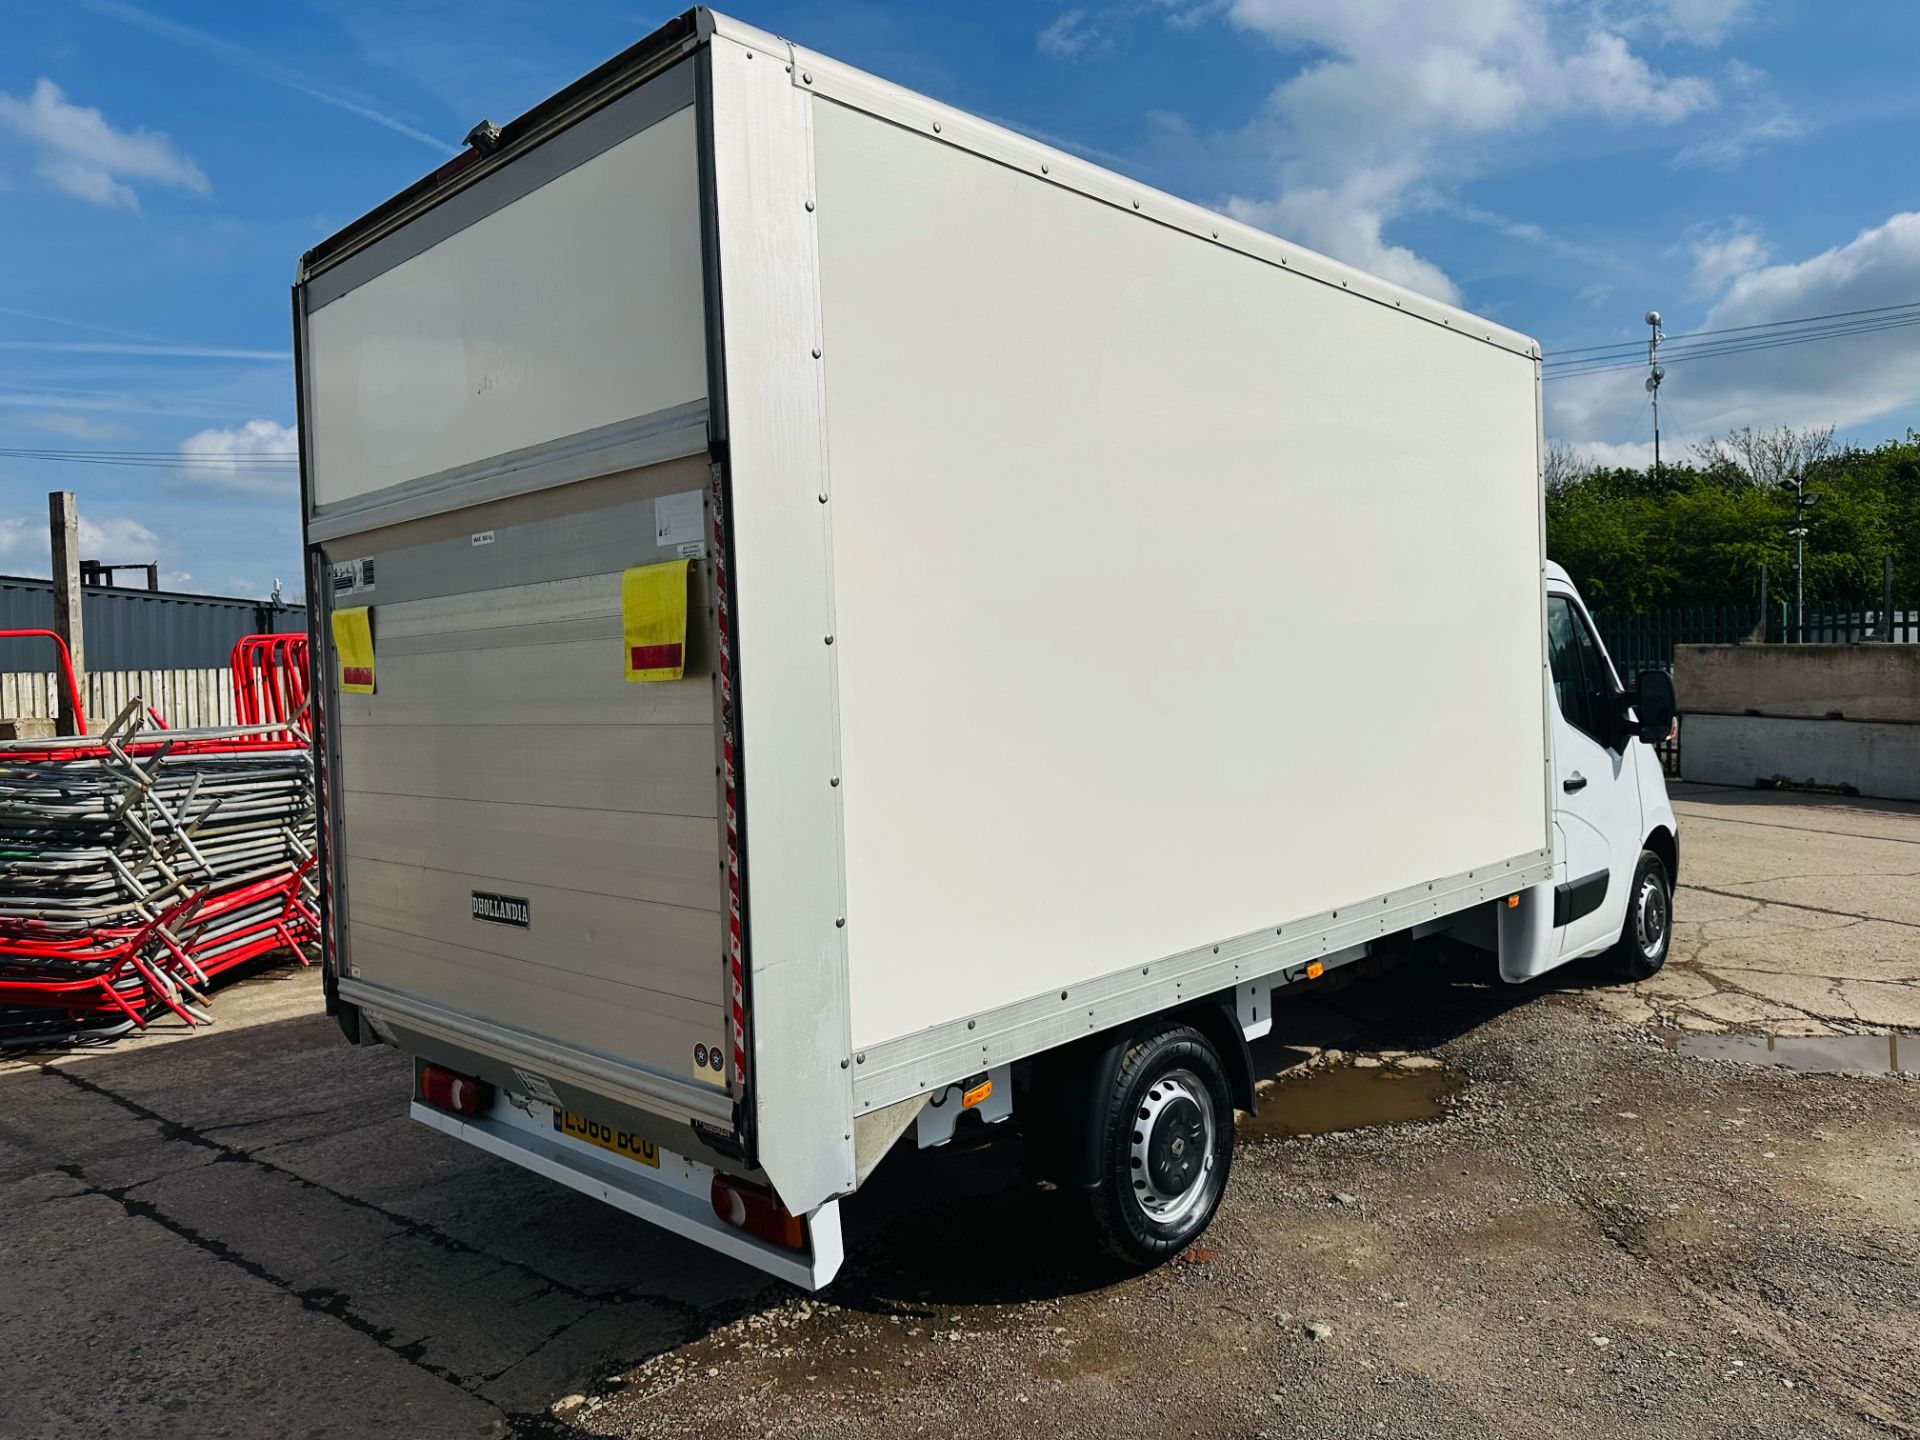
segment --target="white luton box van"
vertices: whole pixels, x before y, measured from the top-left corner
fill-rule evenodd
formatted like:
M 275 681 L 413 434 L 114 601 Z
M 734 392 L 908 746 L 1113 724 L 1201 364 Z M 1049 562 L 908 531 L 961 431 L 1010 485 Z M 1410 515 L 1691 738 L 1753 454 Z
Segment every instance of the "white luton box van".
M 1569 582 L 1542 553 L 1538 348 L 1529 340 L 727 19 L 696 9 L 505 127 L 478 126 L 461 156 L 304 256 L 293 299 L 322 782 L 327 1001 L 349 1036 L 413 1053 L 417 1120 L 804 1286 L 826 1284 L 843 1258 L 838 1206 L 896 1144 L 941 1145 L 960 1124 L 1011 1122 L 1037 1170 L 1079 1193 L 1106 1247 L 1143 1265 L 1187 1245 L 1218 1205 L 1253 1080 L 1247 1047 L 1290 994 L 1369 952 L 1446 931 L 1493 951 L 1512 982 L 1602 950 L 1645 974 L 1665 958 L 1677 835 L 1649 739 L 1672 722 L 1664 675 L 1622 689 Z

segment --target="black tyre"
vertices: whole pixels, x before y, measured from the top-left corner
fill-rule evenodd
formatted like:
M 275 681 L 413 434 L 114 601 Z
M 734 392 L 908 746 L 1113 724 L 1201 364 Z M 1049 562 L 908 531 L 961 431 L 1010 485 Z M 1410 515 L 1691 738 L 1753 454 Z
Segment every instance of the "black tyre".
M 1671 943 L 1672 921 L 1671 881 L 1663 860 L 1651 851 L 1641 851 L 1629 892 L 1627 912 L 1621 937 L 1606 958 L 1612 969 L 1627 980 L 1645 980 L 1660 971 L 1665 963 Z
M 1188 1025 L 1163 1021 L 1147 1023 L 1129 1044 L 1096 1121 L 1103 1126 L 1100 1182 L 1089 1198 L 1094 1232 L 1103 1250 L 1131 1266 L 1149 1267 L 1186 1248 L 1207 1226 L 1219 1204 L 1230 1170 L 1234 1138 L 1234 1110 L 1224 1065 L 1209 1039 Z

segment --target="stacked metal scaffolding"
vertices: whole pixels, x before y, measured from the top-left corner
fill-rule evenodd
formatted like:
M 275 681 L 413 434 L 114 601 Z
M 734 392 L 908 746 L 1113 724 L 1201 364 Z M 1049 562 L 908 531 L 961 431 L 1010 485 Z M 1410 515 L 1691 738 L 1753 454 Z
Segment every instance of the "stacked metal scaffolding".
M 256 702 L 241 711 L 269 721 L 224 730 L 168 731 L 135 699 L 100 736 L 0 743 L 0 1040 L 116 1033 L 167 1011 L 190 1025 L 206 1021 L 206 987 L 220 973 L 270 952 L 285 950 L 304 964 L 319 929 L 314 875 L 314 782 L 303 714 Z M 283 646 L 280 658 L 304 672 L 305 657 Z M 288 678 L 274 688 L 283 698 L 295 682 Z M 236 649 L 236 689 L 242 669 Z

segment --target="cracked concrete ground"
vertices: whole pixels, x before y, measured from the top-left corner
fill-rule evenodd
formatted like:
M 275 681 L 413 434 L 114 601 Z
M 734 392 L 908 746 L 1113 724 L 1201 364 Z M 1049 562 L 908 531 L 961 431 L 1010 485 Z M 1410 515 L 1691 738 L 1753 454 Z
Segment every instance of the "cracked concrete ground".
M 1761 1031 L 1778 1035 L 1833 1035 L 1920 1029 L 1920 803 L 1678 784 L 1671 791 L 1682 831 L 1681 886 L 1675 905 L 1675 939 L 1666 969 L 1645 983 L 1594 997 L 1622 1019 L 1692 1031 Z
M 893 1156 L 847 1208 L 849 1266 L 833 1288 L 812 1299 L 409 1122 L 404 1056 L 346 1046 L 322 1015 L 312 972 L 266 972 L 221 994 L 214 1029 L 0 1062 L 0 1435 L 16 1440 L 77 1436 L 938 1435 L 1343 1436 L 1347 1435 L 1920 1436 L 1920 1083 L 1894 1076 L 1785 1074 L 1668 1054 L 1648 1026 L 1907 1026 L 1920 973 L 1920 808 L 1682 788 L 1681 940 L 1667 974 L 1643 987 L 1605 988 L 1587 971 L 1535 989 L 1498 986 L 1483 966 L 1434 956 L 1283 1009 L 1256 1062 L 1291 1085 L 1345 1062 L 1447 1065 L 1463 1088 L 1437 1121 L 1300 1138 L 1247 1127 L 1223 1209 L 1200 1250 L 1147 1276 L 1124 1276 L 1087 1257 L 1064 1197 L 1022 1183 L 1017 1136 L 974 1150 Z

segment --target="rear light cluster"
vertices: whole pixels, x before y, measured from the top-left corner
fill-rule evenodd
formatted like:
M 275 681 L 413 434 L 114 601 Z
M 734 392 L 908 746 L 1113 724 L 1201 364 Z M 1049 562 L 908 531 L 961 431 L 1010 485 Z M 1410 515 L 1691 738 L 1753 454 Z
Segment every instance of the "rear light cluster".
M 490 1103 L 490 1087 L 481 1081 L 435 1065 L 426 1065 L 421 1068 L 419 1079 L 419 1093 L 422 1100 L 440 1109 L 469 1116 L 478 1116 Z
M 711 1184 L 710 1197 L 715 1214 L 727 1224 L 781 1247 L 798 1251 L 806 1249 L 807 1240 L 804 1222 L 789 1212 L 771 1192 L 720 1176 L 716 1174 Z

